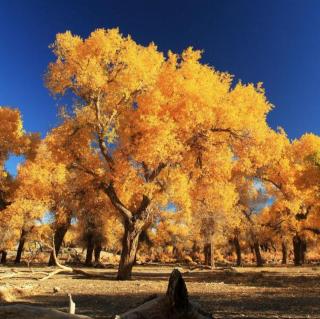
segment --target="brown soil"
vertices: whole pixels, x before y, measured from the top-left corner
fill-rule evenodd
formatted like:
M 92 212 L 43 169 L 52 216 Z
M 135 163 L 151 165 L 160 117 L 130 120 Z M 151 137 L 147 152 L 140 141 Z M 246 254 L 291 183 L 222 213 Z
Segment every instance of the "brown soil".
M 269 267 L 259 268 L 249 267 L 211 270 L 197 270 L 191 271 L 186 268 L 181 268 L 188 287 L 190 298 L 199 302 L 205 310 L 209 311 L 217 318 L 320 318 L 320 267 L 313 267 Z M 151 294 L 162 294 L 166 291 L 168 277 L 173 268 L 169 266 L 156 265 L 152 266 L 138 266 L 134 268 L 133 280 L 124 282 L 114 281 L 116 269 L 86 269 L 87 271 L 98 272 L 106 275 L 106 279 L 89 279 L 79 275 L 59 274 L 48 280 L 40 282 L 32 278 L 41 277 L 41 275 L 32 274 L 29 269 L 21 267 L 17 269 L 24 274 L 18 278 L 12 278 L 0 280 L 0 285 L 13 286 L 22 286 L 28 284 L 37 285 L 24 296 L 20 296 L 15 302 L 40 305 L 66 311 L 68 306 L 67 294 L 71 293 L 77 306 L 77 313 L 89 315 L 95 318 L 110 318 L 115 314 L 121 313 L 140 304 Z M 5 267 L 0 267 L 0 278 L 4 271 L 8 273 L 11 268 Z M 51 270 L 46 267 L 34 268 L 34 272 Z M 54 294 L 54 287 L 59 287 L 60 291 Z

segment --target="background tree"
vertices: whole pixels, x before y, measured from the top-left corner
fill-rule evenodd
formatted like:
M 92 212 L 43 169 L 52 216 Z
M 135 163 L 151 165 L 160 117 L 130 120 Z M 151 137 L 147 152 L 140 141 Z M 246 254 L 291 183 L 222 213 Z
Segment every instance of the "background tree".
M 18 186 L 18 182 L 6 171 L 5 164 L 11 155 L 23 156 L 27 159 L 31 159 L 34 157 L 39 138 L 38 134 L 28 134 L 24 132 L 20 113 L 17 109 L 13 109 L 6 107 L 0 107 L 0 170 L 0 235 L 0 251 L 2 251 L 2 255 L 1 262 L 5 263 L 7 254 L 6 249 L 11 245 L 13 245 L 15 224 L 17 220 L 7 209 L 10 204 L 14 201 L 14 193 Z M 8 227 L 9 224 L 13 227 Z

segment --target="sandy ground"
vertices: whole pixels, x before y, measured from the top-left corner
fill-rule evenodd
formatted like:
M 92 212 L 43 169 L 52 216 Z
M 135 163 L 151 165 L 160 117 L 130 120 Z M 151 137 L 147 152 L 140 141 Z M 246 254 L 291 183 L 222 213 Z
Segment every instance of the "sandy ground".
M 186 281 L 190 297 L 200 303 L 205 310 L 211 312 L 215 318 L 320 318 L 320 267 L 267 267 L 261 268 L 249 267 L 214 270 L 195 270 L 190 272 L 187 268 L 180 268 Z M 40 305 L 66 311 L 68 306 L 67 294 L 71 293 L 77 306 L 77 313 L 89 315 L 95 318 L 110 318 L 115 314 L 121 313 L 140 304 L 151 294 L 163 294 L 166 290 L 168 277 L 174 266 L 153 265 L 155 266 L 138 266 L 134 268 L 134 273 L 132 281 L 119 282 L 114 280 L 116 269 L 85 269 L 94 272 L 98 272 L 106 275 L 106 279 L 89 279 L 82 276 L 69 274 L 59 274 L 50 279 L 41 282 L 31 278 L 41 277 L 41 275 L 30 274 L 30 269 L 21 267 L 16 268 L 20 273 L 19 278 L 1 279 L 0 285 L 12 286 L 35 285 L 26 296 L 20 296 L 15 302 Z M 4 271 L 8 273 L 13 267 L 0 267 L 0 278 Z M 46 267 L 34 268 L 34 271 L 51 271 Z M 54 287 L 58 287 L 60 292 L 54 293 Z

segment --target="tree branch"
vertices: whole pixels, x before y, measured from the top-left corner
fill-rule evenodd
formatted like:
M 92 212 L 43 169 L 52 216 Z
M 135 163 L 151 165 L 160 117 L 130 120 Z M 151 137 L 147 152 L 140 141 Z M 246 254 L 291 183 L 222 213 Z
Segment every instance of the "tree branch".
M 127 208 L 125 206 L 120 200 L 117 195 L 113 185 L 113 182 L 110 182 L 107 186 L 105 183 L 101 183 L 101 186 L 102 188 L 109 198 L 111 202 L 114 206 L 121 214 L 127 221 L 131 221 L 133 216 L 130 210 Z
M 142 162 L 142 166 L 144 171 L 144 175 L 146 182 L 150 182 L 154 181 L 154 180 L 161 172 L 167 165 L 166 163 L 160 162 L 158 166 L 153 170 L 151 171 L 145 163 L 146 162 Z
M 307 230 L 313 232 L 315 234 L 320 235 L 320 229 L 318 228 L 309 227 L 305 227 L 304 229 L 303 227 L 303 230 Z
M 242 139 L 248 136 L 248 134 L 242 134 L 242 135 L 238 132 L 233 130 L 230 128 L 211 128 L 210 131 L 214 133 L 216 132 L 225 133 L 226 133 L 233 137 L 233 138 Z
M 302 220 L 306 220 L 311 210 L 312 206 L 310 204 L 306 209 L 306 213 L 300 212 L 295 215 L 295 218 L 300 221 Z
M 271 184 L 274 186 L 284 194 L 283 189 L 283 185 L 281 183 L 277 183 L 270 179 L 266 177 L 260 176 L 257 177 L 261 179 L 262 179 L 262 180 Z
M 99 93 L 97 99 L 93 102 L 95 109 L 96 117 L 98 124 L 98 128 L 97 132 L 98 140 L 99 147 L 102 155 L 105 159 L 109 166 L 110 170 L 113 170 L 114 162 L 112 158 L 108 153 L 108 149 L 105 141 L 104 134 L 104 128 L 101 119 L 101 109 L 100 107 L 101 93 Z M 113 119 L 114 115 L 114 113 L 111 118 Z

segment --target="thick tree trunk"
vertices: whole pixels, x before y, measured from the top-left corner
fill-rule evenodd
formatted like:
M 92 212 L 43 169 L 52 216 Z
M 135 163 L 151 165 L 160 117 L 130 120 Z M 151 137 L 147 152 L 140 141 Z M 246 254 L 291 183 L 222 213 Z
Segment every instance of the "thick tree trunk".
M 205 265 L 209 265 L 208 266 L 210 265 L 211 257 L 211 245 L 207 243 L 204 246 L 204 253 L 205 261 Z
M 294 264 L 295 266 L 299 266 L 303 264 L 305 261 L 306 243 L 307 242 L 303 239 L 297 234 L 293 237 L 293 242 L 294 260 Z
M 260 251 L 260 247 L 258 242 L 256 240 L 254 243 L 254 250 L 256 258 L 256 263 L 257 267 L 262 267 L 263 265 L 263 261 Z
M 6 264 L 7 258 L 6 260 L 7 256 L 7 251 L 3 250 L 2 253 L 2 255 L 0 263 L 5 264 Z
M 56 254 L 58 256 L 63 240 L 68 229 L 69 229 L 71 220 L 68 221 L 68 222 L 62 225 L 58 226 L 55 232 L 54 242 Z M 55 264 L 54 258 L 53 257 L 53 253 L 51 253 L 50 258 L 48 264 L 50 266 L 54 266 Z
M 94 248 L 93 233 L 92 235 L 91 233 L 87 235 L 87 250 L 85 263 L 87 266 L 91 266 L 92 264 L 93 254 Z
M 122 242 L 122 247 L 121 258 L 118 270 L 117 279 L 120 280 L 127 280 L 131 279 L 132 273 L 132 268 L 134 264 L 138 248 L 139 239 L 142 229 L 137 227 L 134 222 L 132 225 L 129 221 L 125 221 L 125 230 Z
M 235 248 L 237 259 L 236 264 L 237 266 L 241 266 L 242 262 L 241 249 L 238 237 L 236 235 L 233 240 Z
M 102 246 L 101 243 L 96 243 L 94 250 L 94 255 L 95 263 L 98 264 L 100 263 L 100 255 L 102 250 Z
M 305 240 L 303 239 L 302 238 L 301 245 L 301 261 L 303 265 L 305 262 L 305 255 L 307 248 L 307 244 Z
M 287 264 L 287 246 L 285 242 L 282 242 L 282 264 L 285 264 L 283 265 Z
M 147 229 L 151 222 L 154 210 L 150 207 L 151 201 L 146 195 L 143 195 L 138 209 L 133 212 L 123 205 L 117 195 L 112 182 L 107 185 L 104 185 L 104 190 L 114 206 L 120 213 L 124 220 L 124 229 L 125 229 L 122 242 L 122 248 L 121 257 L 118 270 L 117 279 L 120 280 L 127 280 L 131 278 L 133 266 L 136 258 L 136 254 L 138 249 L 139 239 L 141 232 Z M 150 171 L 146 165 L 143 165 L 145 178 L 147 182 L 152 182 L 166 165 L 163 163 L 159 163 L 158 167 L 154 170 Z
M 27 232 L 23 227 L 22 229 L 19 243 L 15 260 L 15 263 L 18 264 L 21 262 L 22 253 L 23 253 L 24 246 L 26 239 Z

